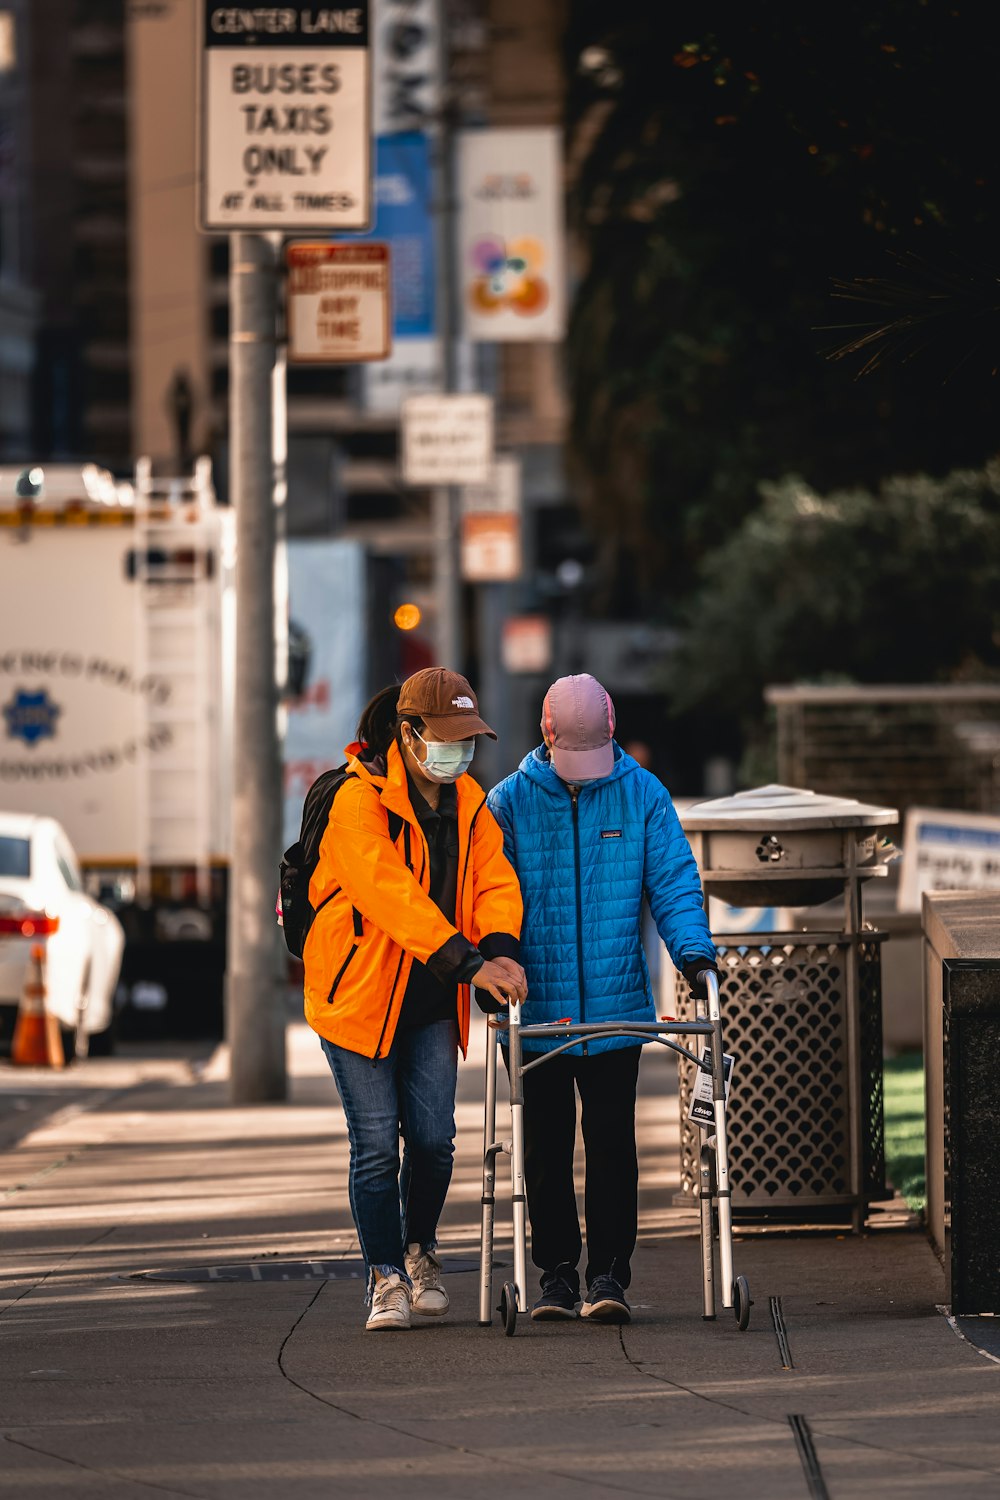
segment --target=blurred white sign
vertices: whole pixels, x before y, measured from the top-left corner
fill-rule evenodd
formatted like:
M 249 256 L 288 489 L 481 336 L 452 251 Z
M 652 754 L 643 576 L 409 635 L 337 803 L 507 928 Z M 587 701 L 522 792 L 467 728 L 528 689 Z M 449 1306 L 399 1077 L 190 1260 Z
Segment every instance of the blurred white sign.
M 521 464 L 518 459 L 510 457 L 497 457 L 489 479 L 485 484 L 468 485 L 463 488 L 461 499 L 463 514 L 521 514 Z
M 353 0 L 339 8 L 294 4 L 277 7 L 239 7 L 213 0 L 201 0 L 199 118 L 201 183 L 200 200 L 201 227 L 205 230 L 365 229 L 371 219 L 370 102 L 368 29 L 370 0 Z
M 900 911 L 920 911 L 923 891 L 947 891 L 1000 889 L 1000 817 L 983 814 L 971 814 L 931 808 L 911 807 L 906 814 L 898 905 Z
M 386 359 L 391 345 L 390 284 L 390 258 L 388 246 L 370 242 L 347 244 L 298 242 L 287 247 L 288 359 L 293 363 L 350 363 Z
M 402 475 L 406 485 L 431 486 L 443 484 L 483 484 L 489 480 L 493 462 L 494 407 L 492 398 L 480 395 L 428 395 L 408 398 L 402 405 Z
M 552 665 L 552 623 L 549 617 L 542 615 L 509 617 L 503 622 L 501 649 L 501 658 L 504 669 L 510 673 L 547 673 Z
M 478 513 L 463 515 L 461 522 L 461 570 L 463 579 L 469 582 L 494 582 L 513 581 L 520 577 L 522 568 L 521 531 L 520 515 L 508 512 L 490 514 Z
M 463 131 L 458 138 L 459 253 L 459 283 L 465 336 L 480 342 L 560 340 L 565 334 L 564 180 L 561 133 L 553 127 Z

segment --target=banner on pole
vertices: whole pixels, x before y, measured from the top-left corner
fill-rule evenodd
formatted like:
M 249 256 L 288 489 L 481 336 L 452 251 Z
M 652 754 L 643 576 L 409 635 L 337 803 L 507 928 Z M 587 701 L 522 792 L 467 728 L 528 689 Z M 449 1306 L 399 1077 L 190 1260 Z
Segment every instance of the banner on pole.
M 564 200 L 560 131 L 548 127 L 466 131 L 458 135 L 459 279 L 465 336 L 475 341 L 557 341 L 565 335 Z
M 252 8 L 201 0 L 199 61 L 200 225 L 206 231 L 365 229 L 371 217 L 369 0 L 355 0 L 341 8 L 297 4 Z
M 434 234 L 431 206 L 432 197 L 430 151 L 427 138 L 419 133 L 380 136 L 376 142 L 374 190 L 374 221 L 369 234 L 358 238 L 383 242 L 389 245 L 392 270 L 393 339 L 426 338 L 435 334 L 436 272 Z
M 441 107 L 441 24 L 439 0 L 381 0 L 374 12 L 372 43 L 373 53 L 373 111 L 375 133 L 380 136 L 430 129 L 437 123 Z

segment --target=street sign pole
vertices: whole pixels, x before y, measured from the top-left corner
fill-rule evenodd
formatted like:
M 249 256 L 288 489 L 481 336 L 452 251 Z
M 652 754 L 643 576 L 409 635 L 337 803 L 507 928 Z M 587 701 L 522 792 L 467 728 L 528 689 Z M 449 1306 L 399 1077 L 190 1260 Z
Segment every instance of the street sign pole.
M 234 1105 L 286 1098 L 285 1022 L 279 986 L 277 929 L 274 914 L 277 857 L 281 836 L 282 782 L 275 658 L 275 564 L 277 529 L 273 382 L 276 359 L 277 270 L 275 249 L 267 235 L 242 233 L 230 235 L 231 334 L 230 339 L 230 491 L 236 516 L 236 654 L 234 724 L 232 851 L 229 890 L 227 987 L 227 1030 L 230 1049 L 230 1097 Z
M 286 433 L 275 443 L 275 387 L 282 380 L 277 355 L 277 247 L 270 237 L 294 231 L 313 233 L 366 229 L 371 218 L 369 0 L 338 10 L 290 1 L 278 7 L 237 7 L 220 0 L 198 0 L 199 143 L 198 164 L 199 221 L 202 230 L 230 234 L 230 494 L 236 517 L 236 625 L 232 845 L 229 892 L 227 1013 L 232 1101 L 238 1104 L 286 1097 L 284 1025 L 275 906 L 277 864 L 281 846 L 282 775 L 278 728 L 278 641 L 275 576 L 279 559 L 276 452 L 284 454 Z
M 439 156 L 437 172 L 439 237 L 437 246 L 439 274 L 438 314 L 442 349 L 444 394 L 455 393 L 458 387 L 457 339 L 459 334 L 456 299 L 457 268 L 455 253 L 456 231 L 456 182 L 454 144 L 453 99 L 448 92 L 449 66 L 447 26 L 441 25 L 441 76 L 445 90 L 437 142 Z M 464 670 L 464 648 L 461 626 L 458 524 L 459 498 L 455 486 L 437 486 L 432 497 L 433 566 L 437 614 L 436 651 L 439 665 L 454 671 Z

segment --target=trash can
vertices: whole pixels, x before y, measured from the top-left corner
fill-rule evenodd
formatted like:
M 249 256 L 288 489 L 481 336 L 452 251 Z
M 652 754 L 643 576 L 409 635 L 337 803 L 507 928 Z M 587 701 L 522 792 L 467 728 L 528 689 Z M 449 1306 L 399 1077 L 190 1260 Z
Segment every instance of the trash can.
M 706 895 L 742 908 L 810 907 L 841 896 L 843 916 L 833 915 L 829 930 L 716 931 L 726 1049 L 735 1056 L 730 1113 L 730 1166 L 734 1214 L 745 1219 L 771 1215 L 796 1222 L 825 1221 L 841 1215 L 860 1230 L 869 1203 L 885 1196 L 880 951 L 884 935 L 863 922 L 862 886 L 869 879 L 885 875 L 894 850 L 884 834 L 898 822 L 896 810 L 780 785 L 771 785 L 688 807 L 680 816 L 699 866 Z M 681 1148 L 681 1205 L 697 1203 L 701 1133 L 687 1118 L 695 1068 L 680 1059 Z M 694 1003 L 681 985 L 673 1003 L 678 1018 L 689 1019 Z

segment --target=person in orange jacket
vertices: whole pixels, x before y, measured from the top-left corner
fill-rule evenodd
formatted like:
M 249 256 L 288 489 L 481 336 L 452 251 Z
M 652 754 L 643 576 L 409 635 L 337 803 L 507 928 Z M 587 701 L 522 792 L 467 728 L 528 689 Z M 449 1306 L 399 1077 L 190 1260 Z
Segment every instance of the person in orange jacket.
M 471 987 L 482 1010 L 497 1011 L 528 992 L 518 949 L 523 907 L 517 878 L 504 854 L 502 836 L 479 785 L 467 774 L 478 735 L 496 736 L 479 715 L 477 700 L 464 676 L 434 667 L 378 694 L 361 715 L 357 742 L 346 750 L 351 773 L 336 793 L 308 893 L 315 915 L 304 949 L 306 1020 L 319 1035 L 343 1102 L 350 1142 L 350 1202 L 368 1275 L 368 1331 L 410 1328 L 411 1315 L 441 1317 L 450 1305 L 435 1250 L 437 1225 L 449 1185 L 454 1154 L 457 1053 L 468 1048 Z

